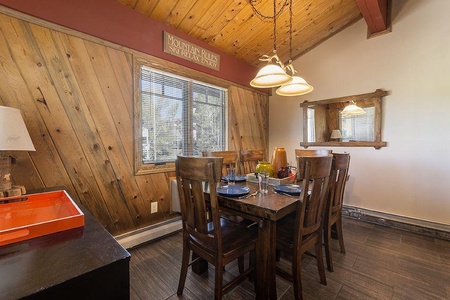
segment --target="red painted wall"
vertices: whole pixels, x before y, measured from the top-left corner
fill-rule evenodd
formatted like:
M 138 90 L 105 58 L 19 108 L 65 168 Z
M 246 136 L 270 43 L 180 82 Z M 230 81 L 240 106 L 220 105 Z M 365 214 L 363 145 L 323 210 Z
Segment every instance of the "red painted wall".
M 249 83 L 257 73 L 257 68 L 248 64 L 187 35 L 171 27 L 143 15 L 113 0 L 0 0 L 0 4 L 10 8 L 51 22 L 69 28 L 121 45 L 152 55 L 171 62 L 249 87 Z M 163 31 L 169 32 L 183 39 L 220 55 L 220 70 L 216 71 L 193 63 L 163 52 Z

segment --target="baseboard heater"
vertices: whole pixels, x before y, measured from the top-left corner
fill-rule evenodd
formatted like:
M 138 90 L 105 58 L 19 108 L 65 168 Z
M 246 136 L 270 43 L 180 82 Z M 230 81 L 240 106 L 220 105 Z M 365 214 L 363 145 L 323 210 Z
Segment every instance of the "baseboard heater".
M 177 217 L 170 220 L 146 227 L 120 235 L 114 237 L 120 245 L 121 244 L 124 248 L 129 249 L 135 247 L 146 242 L 148 242 L 164 236 L 180 230 L 182 229 L 181 217 Z
M 443 224 L 396 215 L 354 207 L 352 206 L 344 205 L 342 211 L 343 216 L 359 220 L 370 223 L 403 230 L 425 235 L 436 238 L 450 240 L 450 225 Z

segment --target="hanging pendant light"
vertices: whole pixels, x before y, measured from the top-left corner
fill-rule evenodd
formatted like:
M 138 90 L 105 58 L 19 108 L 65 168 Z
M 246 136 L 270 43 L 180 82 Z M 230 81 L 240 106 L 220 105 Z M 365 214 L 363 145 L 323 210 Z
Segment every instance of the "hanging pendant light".
M 350 101 L 352 102 L 342 110 L 341 114 L 349 116 L 366 114 L 366 112 L 360 107 L 356 105 L 354 101 Z
M 259 17 L 265 19 L 273 18 L 273 35 L 274 39 L 273 52 L 274 53 L 272 56 L 264 55 L 259 59 L 262 61 L 266 61 L 269 63 L 261 69 L 257 74 L 255 78 L 250 82 L 250 85 L 257 88 L 270 88 L 282 85 L 288 83 L 293 79 L 287 74 L 286 74 L 284 66 L 280 60 L 276 53 L 276 19 L 283 9 L 287 2 L 283 5 L 277 14 L 276 7 L 276 0 L 274 0 L 273 7 L 273 16 L 265 16 L 258 12 L 254 6 L 253 3 L 254 0 L 249 0 L 252 8 Z
M 294 96 L 303 95 L 311 92 L 314 88 L 305 81 L 302 77 L 296 76 L 292 76 L 292 81 L 279 87 L 276 91 L 277 94 L 283 96 Z
M 289 83 L 284 84 L 276 90 L 276 94 L 283 96 L 296 96 L 303 95 L 309 93 L 315 89 L 305 81 L 301 76 L 295 76 L 296 72 L 292 64 L 292 21 L 293 17 L 292 6 L 292 0 L 291 0 L 289 5 L 290 9 L 290 25 L 289 29 L 290 39 L 290 58 L 288 66 L 285 68 L 290 71 L 292 79 Z
M 259 88 L 270 88 L 282 85 L 287 83 L 292 80 L 291 76 L 287 75 L 283 68 L 278 64 L 271 61 L 274 59 L 279 62 L 279 57 L 275 54 L 271 57 L 267 57 L 267 61 L 270 59 L 269 63 L 265 66 L 258 72 L 256 76 L 250 83 L 251 86 Z M 263 55 L 262 59 L 266 59 Z

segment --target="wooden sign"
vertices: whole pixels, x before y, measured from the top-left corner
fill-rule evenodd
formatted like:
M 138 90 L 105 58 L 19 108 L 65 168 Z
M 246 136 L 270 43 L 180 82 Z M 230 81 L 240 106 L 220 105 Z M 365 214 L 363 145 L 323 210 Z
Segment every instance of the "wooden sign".
M 167 32 L 164 32 L 164 38 L 163 49 L 165 53 L 168 53 L 195 63 L 215 70 L 219 71 L 220 65 L 220 55 L 214 53 L 210 51 L 186 41 Z

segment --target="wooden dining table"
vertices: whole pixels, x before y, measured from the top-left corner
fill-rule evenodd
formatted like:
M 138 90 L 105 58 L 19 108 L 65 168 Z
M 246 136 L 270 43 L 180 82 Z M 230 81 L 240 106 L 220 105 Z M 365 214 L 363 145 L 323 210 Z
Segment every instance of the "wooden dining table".
M 275 193 L 271 185 L 267 194 L 258 193 L 256 196 L 252 196 L 248 198 L 238 198 L 219 195 L 219 205 L 223 211 L 240 216 L 255 222 L 258 229 L 258 237 L 256 273 L 256 299 L 276 299 L 276 274 L 275 270 L 276 262 L 276 231 L 277 221 L 289 214 L 295 211 L 298 200 L 298 196 L 292 196 Z M 250 194 L 258 190 L 258 184 L 250 182 L 235 183 L 250 188 Z

